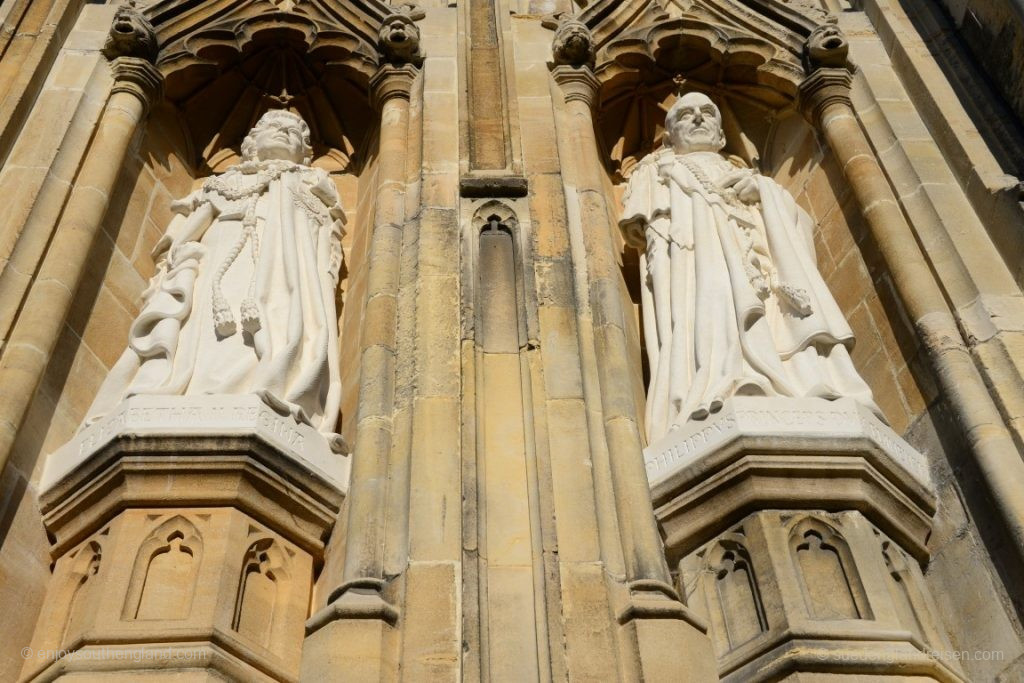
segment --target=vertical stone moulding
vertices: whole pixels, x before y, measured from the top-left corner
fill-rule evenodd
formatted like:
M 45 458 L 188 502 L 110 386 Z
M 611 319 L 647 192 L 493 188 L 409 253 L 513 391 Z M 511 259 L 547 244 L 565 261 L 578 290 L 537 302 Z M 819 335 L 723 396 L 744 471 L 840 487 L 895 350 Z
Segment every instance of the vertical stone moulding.
M 506 203 L 491 200 L 478 207 L 471 218 L 475 247 L 476 382 L 477 458 L 475 462 L 480 520 L 477 530 L 480 550 L 478 586 L 483 667 L 496 679 L 543 679 L 548 664 L 540 629 L 545 620 L 537 523 L 537 498 L 533 438 L 528 417 L 533 410 L 523 354 L 526 336 L 526 308 L 523 287 L 520 225 L 515 210 Z

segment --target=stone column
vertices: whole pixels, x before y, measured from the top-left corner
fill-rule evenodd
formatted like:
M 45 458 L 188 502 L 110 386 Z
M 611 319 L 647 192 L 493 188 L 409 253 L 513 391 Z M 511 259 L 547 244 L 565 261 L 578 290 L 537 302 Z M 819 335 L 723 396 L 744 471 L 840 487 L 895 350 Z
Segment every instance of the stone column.
M 42 481 L 41 512 L 53 544 L 54 570 L 23 673 L 23 680 L 144 681 L 173 677 L 191 681 L 298 681 L 302 645 L 314 576 L 323 560 L 324 544 L 342 503 L 348 461 L 331 452 L 324 438 L 311 427 L 272 410 L 256 395 L 218 396 L 136 396 L 128 399 L 112 414 L 82 430 L 72 441 L 49 457 Z
M 0 403 L 0 471 L 5 466 L 19 428 L 49 361 L 82 276 L 95 238 L 99 231 L 114 187 L 123 166 L 126 155 L 146 115 L 150 101 L 160 93 L 162 77 L 149 59 L 132 56 L 119 56 L 111 64 L 115 82 L 91 143 L 32 288 L 26 298 L 0 362 L 0 382 L 8 398 Z
M 917 241 L 858 121 L 850 99 L 851 75 L 845 65 L 845 50 L 839 57 L 820 51 L 812 53 L 818 65 L 802 83 L 799 101 L 808 120 L 822 131 L 856 197 L 868 227 L 886 263 L 902 302 L 929 356 L 944 397 L 958 417 L 965 440 L 969 444 L 994 504 L 1004 522 L 1009 539 L 1015 572 L 1024 576 L 1024 464 L 991 394 L 977 368 L 926 257 Z
M 714 669 L 703 621 L 681 603 L 671 581 L 662 544 L 649 503 L 650 496 L 642 455 L 642 442 L 635 398 L 628 380 L 630 359 L 624 331 L 631 322 L 622 305 L 622 278 L 618 266 L 614 227 L 606 201 L 592 111 L 600 84 L 583 57 L 560 59 L 559 40 L 556 36 L 556 66 L 551 71 L 565 98 L 565 130 L 559 130 L 558 137 L 567 140 L 563 178 L 576 192 L 567 192 L 567 201 L 580 203 L 569 210 L 571 238 L 576 259 L 585 255 L 586 261 L 575 263 L 578 290 L 586 297 L 577 304 L 586 320 L 581 320 L 581 331 L 588 327 L 595 350 L 589 361 L 596 366 L 596 382 L 585 380 L 584 392 L 586 400 L 600 406 L 603 423 L 603 439 L 607 445 L 607 464 L 625 567 L 628 592 L 620 597 L 618 620 L 634 640 L 637 674 L 648 680 L 712 680 Z M 595 482 L 603 474 L 595 467 Z
M 388 518 L 404 521 L 403 510 L 387 510 L 388 469 L 393 439 L 393 418 L 396 359 L 397 303 L 403 228 L 405 221 L 406 162 L 411 90 L 419 70 L 414 64 L 383 65 L 372 79 L 373 96 L 381 115 L 378 163 L 378 186 L 368 263 L 367 299 L 362 325 L 359 405 L 348 506 L 348 521 L 342 584 L 329 595 L 328 605 L 309 620 L 303 655 L 303 681 L 325 680 L 344 670 L 355 680 L 379 680 L 394 677 L 396 662 L 383 643 L 398 619 L 398 610 L 385 597 L 385 523 Z

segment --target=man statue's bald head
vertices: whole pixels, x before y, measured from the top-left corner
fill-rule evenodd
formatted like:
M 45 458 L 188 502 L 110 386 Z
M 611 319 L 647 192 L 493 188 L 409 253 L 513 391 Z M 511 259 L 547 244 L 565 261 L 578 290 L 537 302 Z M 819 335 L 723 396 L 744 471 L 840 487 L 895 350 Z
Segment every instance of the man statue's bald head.
M 666 115 L 665 129 L 668 141 L 677 153 L 683 154 L 691 152 L 704 151 L 719 152 L 725 145 L 725 138 L 722 129 L 722 121 L 719 109 L 707 95 L 699 92 L 689 92 L 678 98 Z

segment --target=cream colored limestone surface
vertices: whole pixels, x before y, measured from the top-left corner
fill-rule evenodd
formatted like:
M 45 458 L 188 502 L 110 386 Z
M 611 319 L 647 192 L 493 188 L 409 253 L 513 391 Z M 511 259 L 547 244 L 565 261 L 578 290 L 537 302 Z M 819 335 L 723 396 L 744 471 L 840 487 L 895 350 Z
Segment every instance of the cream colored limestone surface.
M 1021 250 L 1024 243 L 1017 177 L 1024 130 L 927 0 L 630 0 L 308 0 L 178 0 L 100 5 L 74 0 L 6 0 L 0 7 L 0 464 L 0 681 L 492 682 L 998 681 L 1024 681 L 1024 529 Z
M 308 124 L 292 112 L 272 110 L 263 116 L 242 143 L 243 162 L 204 182 L 201 188 L 172 204 L 177 214 L 153 250 L 159 264 L 131 329 L 128 347 L 110 373 L 87 416 L 86 424 L 108 415 L 119 401 L 137 395 L 166 396 L 256 393 L 268 404 L 321 431 L 338 451 L 348 450 L 334 432 L 340 403 L 341 388 L 337 354 L 338 336 L 334 291 L 343 262 L 341 244 L 343 215 L 336 188 L 322 170 L 310 168 L 311 153 Z
M 720 409 L 724 400 L 734 395 L 750 395 L 834 398 L 850 396 L 877 411 L 870 389 L 854 368 L 847 346 L 853 346 L 853 334 L 817 269 L 814 255 L 811 219 L 784 190 L 768 178 L 736 166 L 718 153 L 726 145 L 719 108 L 704 94 L 691 93 L 678 98 L 665 119 L 668 146 L 643 159 L 630 176 L 621 225 L 631 243 L 644 250 L 641 257 L 644 330 L 651 373 L 646 416 L 648 440 L 657 441 L 671 428 L 693 418 L 700 419 Z

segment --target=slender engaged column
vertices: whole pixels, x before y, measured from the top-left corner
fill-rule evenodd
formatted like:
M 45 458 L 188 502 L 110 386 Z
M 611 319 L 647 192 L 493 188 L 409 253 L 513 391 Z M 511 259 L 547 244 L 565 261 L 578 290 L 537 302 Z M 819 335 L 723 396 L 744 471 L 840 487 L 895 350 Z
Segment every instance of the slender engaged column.
M 7 400 L 0 402 L 0 471 L 5 466 L 18 431 L 49 361 L 85 269 L 87 259 L 108 207 L 109 200 L 129 149 L 153 99 L 161 89 L 162 76 L 149 60 L 140 57 L 122 56 L 112 61 L 115 83 L 68 201 L 57 226 L 33 287 L 27 297 L 0 362 L 0 386 L 4 387 Z
M 350 493 L 349 522 L 343 585 L 336 593 L 335 598 L 351 583 L 367 579 L 380 580 L 383 576 L 384 543 L 383 534 L 386 493 L 386 466 L 391 443 L 393 396 L 395 369 L 397 306 L 402 231 L 405 215 L 405 163 L 411 87 L 418 70 L 410 65 L 399 67 L 386 65 L 373 78 L 374 97 L 381 114 L 379 176 L 374 225 L 368 261 L 368 292 L 363 324 L 358 423 Z
M 577 161 L 571 171 L 579 202 L 578 219 L 570 228 L 575 253 L 587 255 L 585 263 L 576 263 L 577 276 L 589 279 L 585 288 L 591 312 L 599 387 L 584 387 L 588 398 L 600 402 L 620 541 L 624 557 L 629 593 L 617 617 L 633 641 L 634 675 L 646 680 L 713 680 L 715 665 L 703 620 L 683 605 L 674 589 L 650 502 L 650 491 L 642 454 L 643 445 L 635 400 L 628 381 L 630 360 L 625 335 L 626 324 L 631 324 L 621 304 L 621 274 L 618 269 L 611 216 L 605 198 L 592 111 L 600 83 L 583 60 L 560 57 L 556 33 L 556 59 L 562 62 L 551 71 L 564 94 L 568 129 L 561 134 L 570 141 L 569 149 Z M 687 666 L 679 667 L 680 653 L 685 653 Z M 562 30 L 579 30 L 579 24 L 574 28 L 564 24 Z
M 637 502 L 649 500 L 650 494 L 642 457 L 642 444 L 634 399 L 629 386 L 619 371 L 626 369 L 629 357 L 623 333 L 625 318 L 617 291 L 620 275 L 616 263 L 611 224 L 599 175 L 601 166 L 594 129 L 592 110 L 599 83 L 588 67 L 557 66 L 552 73 L 564 92 L 570 129 L 567 133 L 579 162 L 575 166 L 577 187 L 581 198 L 584 227 L 582 234 L 583 246 L 589 256 L 590 300 L 596 327 L 605 328 L 599 331 L 597 343 L 604 352 L 598 366 L 601 384 L 600 395 L 622 539 L 630 580 L 656 582 L 671 590 L 671 581 L 654 518 Z
M 986 385 L 972 359 L 942 292 L 858 121 L 850 99 L 851 75 L 845 67 L 822 66 L 811 73 L 801 86 L 801 103 L 806 117 L 822 131 L 853 190 L 869 229 L 892 275 L 894 283 L 923 343 L 927 349 L 944 395 L 959 418 L 964 438 L 971 447 L 992 499 L 1005 523 L 1011 538 L 1018 571 L 1024 570 L 1024 464 Z
M 410 63 L 398 66 L 388 64 L 381 67 L 370 83 L 381 118 L 378 163 L 378 186 L 372 235 L 368 257 L 367 300 L 362 322 L 359 408 L 348 499 L 348 521 L 342 584 L 329 595 L 328 604 L 307 622 L 307 637 L 303 653 L 303 680 L 323 680 L 323 676 L 343 669 L 356 680 L 378 680 L 392 677 L 395 664 L 385 651 L 383 640 L 399 618 L 398 609 L 385 599 L 385 542 L 389 461 L 393 438 L 393 418 L 396 359 L 397 304 L 405 207 L 407 141 L 411 90 L 419 69 Z

